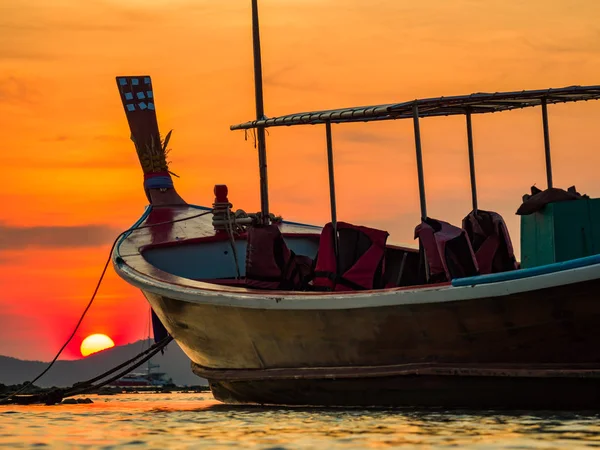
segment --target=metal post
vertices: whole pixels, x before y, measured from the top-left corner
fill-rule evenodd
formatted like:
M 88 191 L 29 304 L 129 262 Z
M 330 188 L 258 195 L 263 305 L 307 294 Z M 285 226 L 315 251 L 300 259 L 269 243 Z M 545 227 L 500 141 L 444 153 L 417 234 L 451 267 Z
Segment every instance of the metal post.
M 327 120 L 326 125 L 327 157 L 328 161 L 329 180 L 330 196 L 331 219 L 334 235 L 334 250 L 337 261 L 339 254 L 339 242 L 337 231 L 337 223 L 336 200 L 335 192 L 334 169 L 333 158 L 332 137 L 331 122 Z
M 258 10 L 257 0 L 252 0 L 252 20 L 253 42 L 254 68 L 255 93 L 256 105 L 256 116 L 258 121 L 264 117 L 264 113 L 262 81 L 261 55 L 259 29 Z M 259 163 L 260 183 L 261 207 L 262 218 L 264 223 L 269 223 L 268 181 L 267 180 L 267 169 L 266 148 L 264 127 L 257 127 L 257 136 Z
M 550 149 L 549 130 L 548 125 L 547 98 L 542 98 L 541 104 L 542 108 L 543 130 L 544 134 L 545 154 L 546 166 L 547 184 L 548 188 L 553 188 L 552 173 L 551 160 Z
M 472 122 L 471 115 L 471 111 L 467 108 L 466 117 L 467 134 L 468 142 L 469 161 L 471 185 L 472 201 L 473 211 L 477 212 L 478 207 L 477 198 L 477 192 L 475 172 L 474 152 L 473 145 Z
M 427 218 L 425 190 L 422 156 L 421 145 L 419 121 L 419 117 L 418 106 L 416 102 L 413 107 L 413 112 L 414 130 L 416 154 L 417 168 L 418 173 L 419 189 L 420 200 L 421 216 L 422 220 Z

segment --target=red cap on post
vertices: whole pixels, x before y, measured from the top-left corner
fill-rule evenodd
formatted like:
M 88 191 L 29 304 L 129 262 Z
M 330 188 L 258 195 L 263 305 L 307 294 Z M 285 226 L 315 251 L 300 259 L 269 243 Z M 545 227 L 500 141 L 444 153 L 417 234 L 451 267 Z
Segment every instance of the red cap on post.
M 228 189 L 226 185 L 215 185 L 214 187 L 215 203 L 228 203 Z

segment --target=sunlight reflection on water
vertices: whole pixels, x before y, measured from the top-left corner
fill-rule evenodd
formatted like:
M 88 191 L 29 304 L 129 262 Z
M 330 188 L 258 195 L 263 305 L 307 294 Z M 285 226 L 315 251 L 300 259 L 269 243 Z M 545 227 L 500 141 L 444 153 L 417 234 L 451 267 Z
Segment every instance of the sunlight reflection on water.
M 52 448 L 125 448 L 188 449 L 204 446 L 211 448 L 247 448 L 262 449 L 331 448 L 335 449 L 401 447 L 406 448 L 531 449 L 600 448 L 600 419 L 598 414 L 550 413 L 489 413 L 395 410 L 270 408 L 223 405 L 215 401 L 209 393 L 175 393 L 104 396 L 89 396 L 95 403 L 51 406 L 0 406 L 0 448 L 27 448 L 48 446 Z

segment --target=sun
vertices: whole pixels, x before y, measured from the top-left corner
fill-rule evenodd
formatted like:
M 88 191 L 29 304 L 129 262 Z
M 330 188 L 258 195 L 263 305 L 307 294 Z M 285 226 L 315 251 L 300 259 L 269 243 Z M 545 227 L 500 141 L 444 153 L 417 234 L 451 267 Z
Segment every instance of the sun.
M 81 344 L 80 350 L 83 357 L 109 348 L 114 347 L 115 344 L 111 338 L 103 334 L 92 334 L 84 339 Z

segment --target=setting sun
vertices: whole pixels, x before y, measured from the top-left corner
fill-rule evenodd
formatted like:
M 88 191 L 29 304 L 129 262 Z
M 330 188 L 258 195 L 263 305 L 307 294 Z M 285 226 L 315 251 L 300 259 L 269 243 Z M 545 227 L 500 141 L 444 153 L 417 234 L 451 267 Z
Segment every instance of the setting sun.
M 103 334 L 94 334 L 89 336 L 82 341 L 80 349 L 81 353 L 84 357 L 89 355 L 109 348 L 114 347 L 114 343 L 111 338 Z

